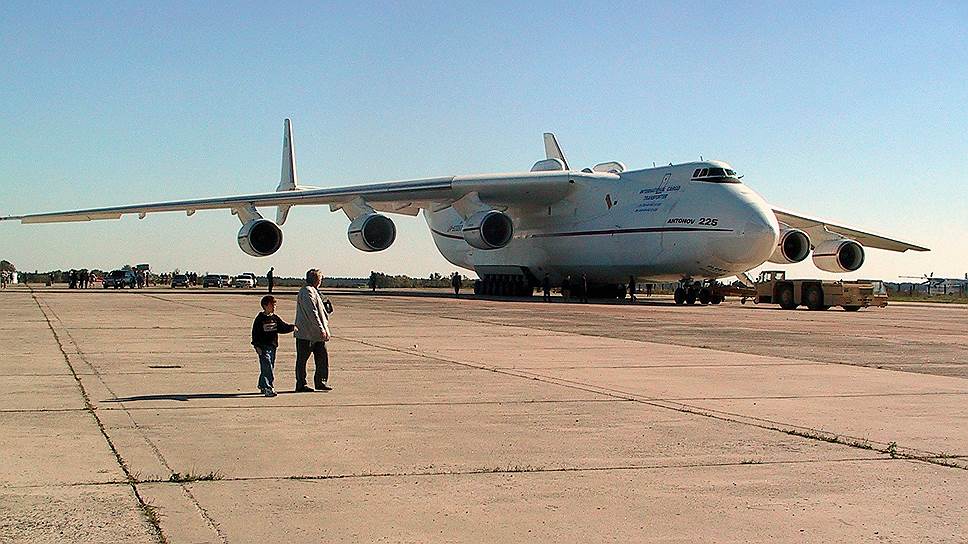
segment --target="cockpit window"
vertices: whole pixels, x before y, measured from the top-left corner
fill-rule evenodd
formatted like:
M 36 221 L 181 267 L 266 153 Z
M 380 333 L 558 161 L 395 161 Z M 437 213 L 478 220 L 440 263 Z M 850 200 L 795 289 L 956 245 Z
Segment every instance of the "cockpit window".
M 696 169 L 693 174 L 693 179 L 699 181 L 717 183 L 740 183 L 739 178 L 736 171 L 726 168 L 713 167 L 709 168 Z

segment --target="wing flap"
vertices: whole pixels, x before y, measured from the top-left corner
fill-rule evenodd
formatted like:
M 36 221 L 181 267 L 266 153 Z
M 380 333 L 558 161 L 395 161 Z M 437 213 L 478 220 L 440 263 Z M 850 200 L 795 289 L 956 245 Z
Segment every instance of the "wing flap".
M 855 240 L 866 247 L 902 252 L 909 250 L 918 251 L 929 251 L 929 249 L 918 245 L 832 223 L 821 219 L 813 218 L 794 212 L 777 208 L 772 208 L 778 221 L 793 227 L 801 229 L 807 232 L 813 242 L 836 238 L 838 235 Z

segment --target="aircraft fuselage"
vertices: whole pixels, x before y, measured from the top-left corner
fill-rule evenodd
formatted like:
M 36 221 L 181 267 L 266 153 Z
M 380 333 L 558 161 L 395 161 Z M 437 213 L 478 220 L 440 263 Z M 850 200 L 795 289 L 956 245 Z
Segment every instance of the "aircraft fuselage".
M 756 192 L 734 179 L 728 182 L 693 179 L 696 169 L 729 166 L 714 160 L 624 172 L 600 179 L 576 178 L 574 191 L 565 199 L 551 206 L 517 207 L 505 210 L 515 223 L 513 240 L 502 249 L 482 250 L 469 246 L 461 235 L 462 216 L 452 207 L 424 213 L 439 251 L 452 264 L 481 273 L 509 266 L 527 267 L 538 279 L 547 273 L 555 284 L 568 275 L 586 274 L 590 282 L 619 284 L 631 277 L 661 281 L 676 281 L 684 278 L 713 279 L 742 273 L 762 264 L 771 256 L 777 244 L 779 227 L 772 209 Z

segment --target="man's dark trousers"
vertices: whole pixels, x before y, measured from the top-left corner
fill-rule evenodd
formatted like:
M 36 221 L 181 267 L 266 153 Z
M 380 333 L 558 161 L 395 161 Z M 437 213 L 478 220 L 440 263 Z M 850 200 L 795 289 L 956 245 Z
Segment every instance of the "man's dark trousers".
M 319 388 L 328 381 L 328 355 L 324 341 L 313 341 L 296 338 L 296 389 L 302 388 L 307 386 L 306 380 L 307 376 L 307 364 L 310 354 L 313 354 L 315 363 L 314 382 L 315 387 Z

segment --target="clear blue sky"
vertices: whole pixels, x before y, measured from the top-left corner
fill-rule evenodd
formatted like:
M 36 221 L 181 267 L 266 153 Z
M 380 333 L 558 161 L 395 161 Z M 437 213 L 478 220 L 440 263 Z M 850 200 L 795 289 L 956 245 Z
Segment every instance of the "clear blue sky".
M 427 176 L 526 169 L 543 155 L 540 132 L 555 131 L 572 164 L 582 166 L 618 159 L 633 168 L 705 157 L 727 160 L 746 175 L 745 181 L 774 204 L 930 246 L 931 254 L 870 252 L 862 276 L 883 277 L 925 272 L 959 276 L 968 271 L 968 172 L 968 3 L 926 3 L 677 3 L 440 3 L 234 4 L 184 3 L 144 4 L 3 2 L 0 11 L 0 214 L 18 213 L 269 190 L 278 182 L 283 117 L 293 117 L 300 180 L 322 186 Z M 234 243 L 239 221 L 227 212 L 201 212 L 189 219 L 178 213 L 74 225 L 0 224 L 0 256 L 23 268 L 114 267 L 126 262 L 150 262 L 155 267 L 231 273 L 269 268 L 295 275 L 315 264 L 331 275 L 362 275 L 373 269 L 417 275 L 454 270 L 437 253 L 421 219 L 400 219 L 398 242 L 387 252 L 363 255 L 346 242 L 346 218 L 322 208 L 297 208 L 292 212 L 283 249 L 270 259 L 249 258 Z

